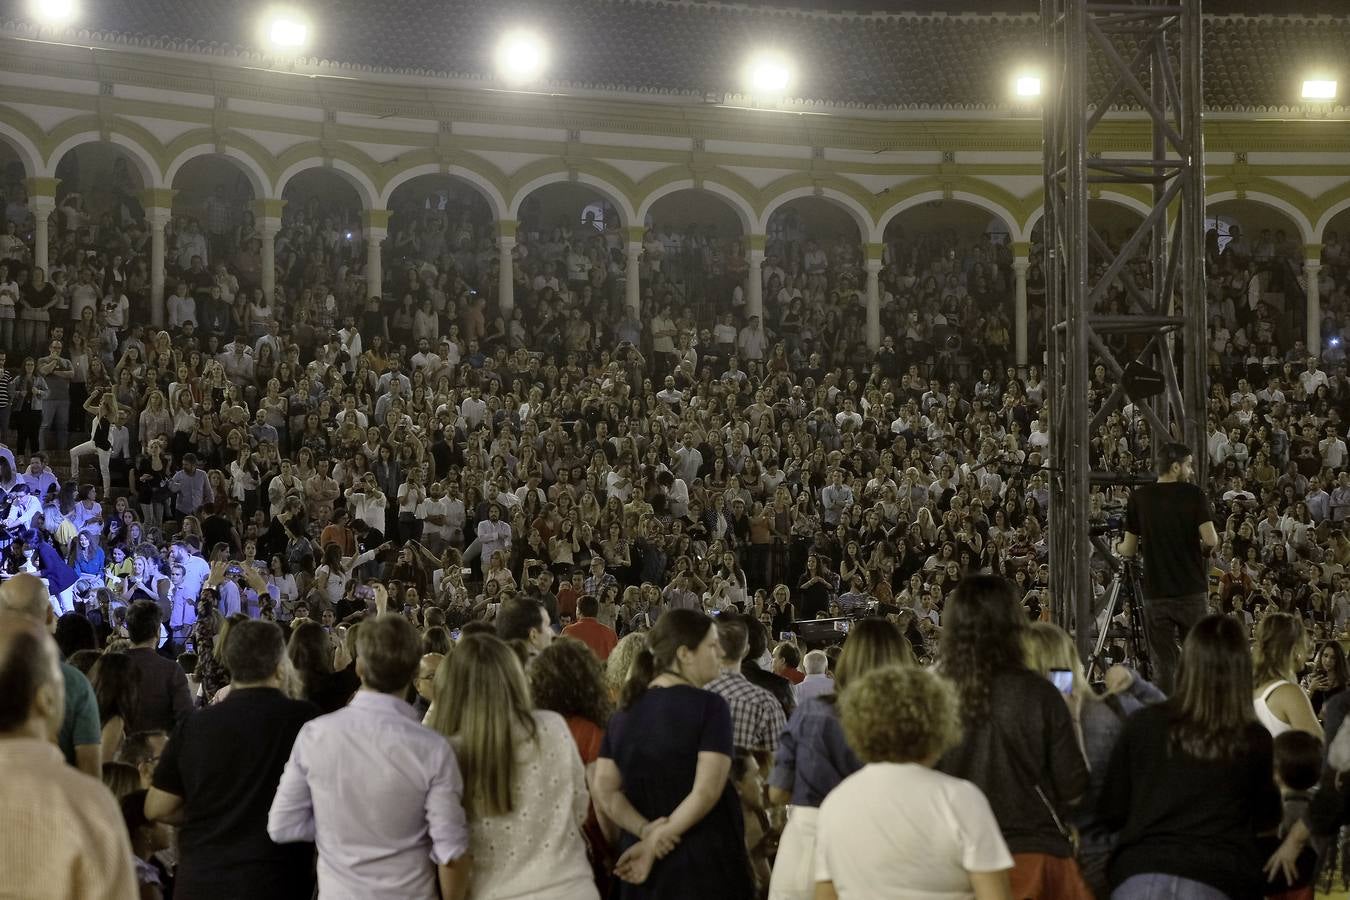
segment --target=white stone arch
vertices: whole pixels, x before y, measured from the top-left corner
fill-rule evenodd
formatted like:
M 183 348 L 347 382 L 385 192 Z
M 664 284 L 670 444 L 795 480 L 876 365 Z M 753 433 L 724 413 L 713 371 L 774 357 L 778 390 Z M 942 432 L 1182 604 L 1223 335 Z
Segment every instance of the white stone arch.
M 1340 213 L 1350 208 L 1350 196 L 1330 206 L 1319 218 L 1314 227 L 1315 240 L 1311 243 L 1322 243 L 1327 229 L 1334 218 Z
M 272 197 L 271 182 L 263 166 L 253 157 L 245 151 L 233 146 L 227 146 L 218 152 L 217 144 L 203 143 L 186 149 L 177 156 L 166 169 L 164 175 L 165 184 L 171 188 L 182 166 L 195 159 L 203 157 L 224 156 L 238 163 L 238 167 L 248 178 L 255 200 Z
M 127 151 L 132 164 L 137 170 L 141 178 L 143 188 L 163 188 L 167 187 L 154 155 L 135 140 L 119 132 L 111 132 L 106 142 L 116 145 Z M 97 131 L 87 131 L 72 135 L 58 145 L 48 157 L 46 170 L 54 172 L 62 159 L 70 150 L 85 144 L 106 143 L 103 135 Z
M 369 176 L 357 167 L 342 159 L 325 160 L 321 157 L 309 157 L 297 161 L 285 169 L 278 177 L 275 184 L 273 198 L 283 198 L 285 188 L 291 179 L 300 173 L 312 169 L 323 169 L 337 173 L 354 188 L 364 209 L 384 208 L 378 204 L 380 193 Z
M 1263 205 L 1283 213 L 1295 226 L 1299 231 L 1302 244 L 1315 243 L 1314 234 L 1319 234 L 1301 210 L 1287 201 L 1275 196 L 1258 192 L 1248 191 L 1240 193 L 1234 189 L 1213 194 L 1205 194 L 1205 209 L 1207 214 L 1214 204 L 1230 201 L 1249 201 L 1259 205 Z
M 1111 203 L 1134 212 L 1145 218 L 1151 213 L 1152 207 L 1147 203 L 1134 197 L 1120 193 L 1104 191 L 1097 196 L 1090 199 L 1094 200 Z M 1023 228 L 1022 236 L 1018 240 L 1029 241 L 1036 226 L 1044 216 L 1045 208 L 1042 204 L 1034 210 Z
M 696 182 L 692 179 L 683 179 L 659 187 L 645 197 L 635 213 L 634 225 L 644 224 L 647 216 L 657 201 L 672 194 L 687 190 L 699 190 L 719 196 L 735 211 L 741 222 L 744 234 L 748 235 L 754 232 L 757 221 L 751 202 L 729 187 L 711 180 Z
M 27 135 L 7 122 L 0 121 L 0 138 L 16 153 L 23 165 L 27 177 L 48 177 L 52 170 L 46 167 L 40 151 Z
M 1015 217 L 1005 208 L 988 198 L 978 194 L 966 191 L 952 191 L 932 190 L 911 196 L 897 202 L 882 213 L 878 220 L 876 242 L 883 241 L 886 228 L 895 217 L 908 210 L 935 200 L 962 202 L 984 210 L 1005 224 L 1013 241 L 1024 240 Z
M 388 180 L 383 189 L 378 195 L 378 208 L 387 209 L 396 189 L 409 181 L 422 176 L 439 174 L 451 176 L 472 185 L 487 200 L 495 221 L 507 218 L 507 204 L 499 188 L 482 174 L 470 169 L 454 165 L 445 167 L 437 163 L 427 163 L 411 167 L 397 173 Z
M 568 173 L 560 171 L 538 177 L 525 184 L 518 190 L 508 206 L 508 219 L 517 220 L 521 206 L 532 193 L 541 188 L 552 184 L 575 183 L 585 184 L 596 189 L 615 209 L 619 213 L 623 227 L 640 224 L 636 212 L 624 193 L 612 184 L 599 177 L 583 172 L 578 173 L 575 180 L 569 178 Z
M 846 210 L 854 219 L 859 229 L 860 237 L 864 243 L 876 243 L 880 241 L 880 232 L 866 207 L 856 198 L 842 191 L 829 187 L 818 188 L 811 186 L 802 186 L 788 191 L 775 197 L 768 202 L 756 222 L 755 233 L 766 234 L 768 224 L 774 212 L 791 201 L 807 197 L 816 197 L 831 201 Z

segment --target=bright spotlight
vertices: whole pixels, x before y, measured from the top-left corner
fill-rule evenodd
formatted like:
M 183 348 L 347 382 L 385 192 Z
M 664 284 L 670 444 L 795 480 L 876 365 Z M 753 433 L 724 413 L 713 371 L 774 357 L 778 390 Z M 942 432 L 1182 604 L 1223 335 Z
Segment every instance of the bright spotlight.
M 1332 79 L 1311 79 L 1303 81 L 1302 87 L 1302 99 L 1307 100 L 1319 100 L 1323 101 L 1334 100 L 1337 95 L 1337 81 Z
M 1024 74 L 1018 76 L 1015 81 L 1014 92 L 1019 98 L 1032 98 L 1039 97 L 1042 92 L 1042 84 L 1041 79 L 1038 75 Z
M 535 81 L 542 77 L 548 61 L 547 49 L 538 35 L 527 31 L 512 31 L 503 36 L 497 46 L 495 56 L 496 67 L 499 77 L 510 84 L 523 84 Z
M 31 15 L 44 25 L 54 26 L 65 25 L 74 19 L 76 15 L 76 0 L 30 0 L 29 7 Z
M 309 23 L 302 15 L 289 11 L 279 11 L 273 13 L 268 17 L 265 28 L 267 42 L 273 49 L 296 52 L 304 48 L 309 43 L 310 29 Z
M 752 93 L 758 95 L 781 95 L 785 93 L 793 79 L 791 69 L 785 57 L 775 54 L 762 54 L 752 59 L 747 68 L 747 80 Z

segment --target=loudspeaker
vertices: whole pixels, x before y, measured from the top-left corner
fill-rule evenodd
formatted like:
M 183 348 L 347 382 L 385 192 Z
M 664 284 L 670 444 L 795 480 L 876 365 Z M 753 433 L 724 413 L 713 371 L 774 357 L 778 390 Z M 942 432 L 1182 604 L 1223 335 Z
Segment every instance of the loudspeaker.
M 1163 376 L 1158 372 L 1145 366 L 1137 361 L 1132 361 L 1124 369 L 1121 381 L 1122 387 L 1129 398 L 1134 401 L 1145 399 L 1162 394 L 1165 389 Z

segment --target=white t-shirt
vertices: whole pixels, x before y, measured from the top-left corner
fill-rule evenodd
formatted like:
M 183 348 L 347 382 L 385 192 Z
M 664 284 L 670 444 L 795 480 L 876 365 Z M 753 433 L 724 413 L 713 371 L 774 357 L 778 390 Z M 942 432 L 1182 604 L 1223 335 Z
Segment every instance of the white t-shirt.
M 1010 870 L 1014 864 L 986 798 L 975 785 L 917 764 L 872 763 L 845 779 L 826 797 L 820 808 L 817 832 L 815 880 L 832 882 L 841 900 L 882 900 L 899 897 L 908 900 L 966 900 L 974 897 L 968 873 Z
M 418 519 L 424 521 L 423 532 L 426 537 L 439 537 L 447 541 L 453 540 L 453 529 L 448 523 L 444 525 L 437 525 L 425 521 L 427 516 L 433 515 L 449 517 L 451 504 L 448 497 L 443 496 L 439 501 L 428 497 L 419 504 L 416 513 Z

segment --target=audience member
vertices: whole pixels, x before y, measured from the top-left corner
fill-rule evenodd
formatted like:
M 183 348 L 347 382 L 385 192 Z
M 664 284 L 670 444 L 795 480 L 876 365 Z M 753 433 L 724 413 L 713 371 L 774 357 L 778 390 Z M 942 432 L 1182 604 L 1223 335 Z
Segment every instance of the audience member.
M 818 900 L 852 896 L 899 897 L 918 892 L 992 900 L 1014 896 L 1008 878 L 1015 863 L 988 801 L 976 785 L 933 769 L 938 759 L 959 741 L 962 728 L 955 689 L 940 677 L 916 667 L 888 666 L 865 673 L 840 697 L 840 715 L 846 736 L 866 765 L 845 779 L 822 802 L 819 817 L 819 833 L 814 852 Z M 1034 891 L 1034 896 L 1069 896 L 1046 886 Z
M 276 845 L 267 834 L 267 819 L 276 789 L 300 728 L 320 713 L 308 702 L 286 698 L 281 689 L 286 677 L 285 642 L 280 628 L 271 622 L 245 621 L 233 627 L 225 661 L 232 677 L 230 695 L 225 701 L 203 708 L 182 721 L 169 740 L 155 769 L 144 812 L 149 819 L 177 825 L 179 856 L 174 888 L 180 896 L 199 898 L 290 898 L 306 896 L 314 891 L 311 845 L 304 843 Z
M 463 784 L 455 753 L 448 740 L 420 725 L 404 699 L 420 661 L 420 642 L 412 624 L 394 613 L 385 613 L 364 623 L 358 636 L 356 666 L 363 686 L 346 708 L 306 723 L 298 733 L 275 794 L 268 817 L 267 833 L 276 843 L 314 842 L 318 850 L 319 893 L 432 900 L 438 896 L 459 900 L 466 896 L 470 869 L 470 834 L 462 802 Z
M 57 645 L 30 616 L 0 612 L 0 757 L 6 773 L 5 801 L 0 804 L 0 832 L 11 836 L 0 851 L 0 865 L 7 888 L 24 897 L 63 898 L 67 900 L 130 900 L 138 895 L 132 852 L 117 804 L 97 780 L 67 765 L 48 737 L 61 726 L 66 689 L 59 667 Z
M 464 778 L 464 807 L 469 823 L 472 864 L 469 880 L 473 896 L 492 897 L 540 895 L 599 900 L 580 829 L 586 818 L 588 795 L 583 765 L 565 721 L 556 713 L 534 709 L 519 658 L 504 642 L 490 635 L 475 635 L 463 639 L 446 662 L 445 692 L 437 695 L 429 726 L 453 743 Z

